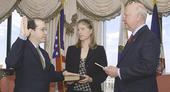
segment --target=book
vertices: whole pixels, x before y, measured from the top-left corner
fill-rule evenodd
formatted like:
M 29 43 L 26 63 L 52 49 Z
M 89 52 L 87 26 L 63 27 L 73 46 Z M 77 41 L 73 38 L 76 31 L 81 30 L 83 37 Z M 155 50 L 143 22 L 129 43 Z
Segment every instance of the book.
M 70 75 L 68 76 L 64 76 L 64 81 L 78 81 L 84 79 L 86 77 L 79 75 Z

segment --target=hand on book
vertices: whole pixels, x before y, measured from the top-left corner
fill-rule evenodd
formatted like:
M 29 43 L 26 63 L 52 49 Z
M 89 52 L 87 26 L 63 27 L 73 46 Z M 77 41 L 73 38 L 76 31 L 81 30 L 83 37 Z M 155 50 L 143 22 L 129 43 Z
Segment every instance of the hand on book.
M 78 82 L 78 84 L 80 80 L 81 81 L 86 78 L 84 75 L 80 75 L 78 76 L 73 76 L 65 77 L 65 82 L 66 80 L 67 85 L 71 85 Z
M 66 71 L 63 72 L 64 77 L 64 81 L 76 81 L 80 80 L 80 75 L 79 74 Z
M 79 74 L 75 73 L 69 72 L 65 70 L 63 73 L 64 76 L 79 76 Z
M 90 76 L 86 75 L 81 75 L 81 81 L 80 79 L 79 83 L 88 83 L 93 81 L 93 80 Z

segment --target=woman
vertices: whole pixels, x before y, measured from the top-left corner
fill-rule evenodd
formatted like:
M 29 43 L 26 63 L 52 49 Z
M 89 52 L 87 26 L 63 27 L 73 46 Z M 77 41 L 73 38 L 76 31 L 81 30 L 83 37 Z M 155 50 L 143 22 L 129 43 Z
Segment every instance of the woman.
M 105 81 L 107 77 L 106 73 L 104 72 L 102 68 L 94 64 L 97 63 L 103 66 L 107 66 L 107 61 L 105 51 L 103 46 L 100 46 L 96 44 L 93 25 L 91 21 L 87 19 L 82 19 L 78 21 L 77 29 L 78 27 L 78 42 L 74 45 L 69 47 L 67 51 L 66 60 L 66 70 L 70 72 L 79 73 L 79 74 L 84 76 L 84 79 L 81 80 L 68 86 L 68 92 L 101 92 L 101 83 Z

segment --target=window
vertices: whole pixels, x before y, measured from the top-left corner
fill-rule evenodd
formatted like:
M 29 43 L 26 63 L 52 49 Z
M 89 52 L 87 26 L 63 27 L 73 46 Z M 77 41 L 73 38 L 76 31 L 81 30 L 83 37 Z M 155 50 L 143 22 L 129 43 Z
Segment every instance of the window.
M 20 26 L 21 18 L 19 14 L 18 14 L 16 10 L 12 13 L 12 23 L 11 36 L 11 45 L 15 42 L 20 32 Z
M 117 59 L 118 45 L 119 34 L 120 22 L 120 16 L 119 16 L 114 19 L 110 19 L 112 20 L 106 21 L 104 22 L 105 34 L 106 36 L 104 44 L 105 46 L 106 52 L 108 63 L 108 65 L 114 65 L 114 67 L 117 63 Z
M 166 71 L 165 72 L 169 74 L 170 72 L 170 28 L 169 30 L 170 22 L 170 16 L 166 17 L 163 17 L 162 20 L 163 24 L 162 22 L 162 26 L 163 30 L 162 28 L 163 40 L 164 54 L 165 56 L 165 65 L 166 63 L 165 67 Z
M 1 43 L 0 48 L 0 53 L 1 51 L 0 56 L 0 67 L 3 67 L 4 69 L 5 65 L 5 60 L 6 54 L 7 40 L 7 19 L 1 23 L 0 26 L 0 45 Z
M 7 52 L 6 53 L 7 47 L 7 19 L 1 23 L 0 26 L 0 43 L 1 41 L 0 49 L 1 53 L 0 54 L 0 65 L 2 65 L 4 69 L 6 67 L 5 63 L 5 59 Z M 20 21 L 21 19 L 19 14 L 15 11 L 12 13 L 12 23 L 11 38 L 11 43 L 12 45 L 14 41 L 15 41 L 19 34 L 20 30 Z

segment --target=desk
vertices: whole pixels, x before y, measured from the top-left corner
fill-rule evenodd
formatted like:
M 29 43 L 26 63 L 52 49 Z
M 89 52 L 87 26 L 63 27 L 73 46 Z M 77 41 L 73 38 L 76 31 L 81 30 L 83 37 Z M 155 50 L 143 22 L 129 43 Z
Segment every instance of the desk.
M 159 91 L 157 92 L 169 92 L 170 90 L 170 75 L 160 75 L 162 76 L 157 76 L 157 80 L 158 88 Z

